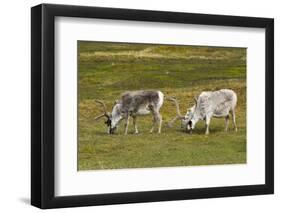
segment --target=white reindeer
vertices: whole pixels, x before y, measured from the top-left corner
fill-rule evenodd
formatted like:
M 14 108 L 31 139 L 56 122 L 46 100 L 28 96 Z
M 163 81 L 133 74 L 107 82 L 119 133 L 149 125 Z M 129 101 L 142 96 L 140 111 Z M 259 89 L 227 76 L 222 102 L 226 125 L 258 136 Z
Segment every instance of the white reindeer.
M 133 123 L 135 131 L 135 134 L 137 134 L 138 130 L 136 122 L 137 116 L 142 115 L 146 115 L 151 113 L 153 116 L 153 125 L 150 131 L 152 133 L 157 123 L 158 123 L 158 133 L 161 133 L 162 117 L 160 113 L 160 109 L 163 105 L 164 97 L 163 93 L 160 91 L 155 91 L 142 90 L 138 91 L 129 91 L 122 94 L 120 100 L 116 101 L 111 113 L 108 112 L 105 105 L 103 101 L 98 100 L 96 101 L 102 105 L 104 113 L 96 117 L 95 120 L 97 120 L 102 117 L 106 117 L 107 119 L 106 123 L 108 127 L 108 133 L 112 135 L 115 131 L 118 125 L 121 120 L 125 119 L 125 136 L 128 131 L 129 122 L 129 118 L 132 117 L 133 119 Z
M 200 120 L 204 120 L 206 125 L 206 129 L 205 134 L 209 134 L 209 128 L 210 122 L 212 117 L 220 118 L 225 117 L 225 131 L 229 130 L 228 129 L 229 121 L 229 115 L 232 114 L 232 120 L 235 131 L 237 131 L 236 121 L 235 114 L 235 109 L 237 102 L 237 97 L 236 93 L 232 90 L 228 89 L 220 89 L 222 90 L 214 91 L 202 92 L 196 100 L 195 98 L 195 105 L 188 110 L 185 116 L 182 116 L 180 112 L 178 103 L 175 98 L 173 100 L 176 105 L 178 115 L 170 122 L 170 126 L 175 120 L 182 119 L 182 124 L 190 134 L 195 127 L 196 123 Z

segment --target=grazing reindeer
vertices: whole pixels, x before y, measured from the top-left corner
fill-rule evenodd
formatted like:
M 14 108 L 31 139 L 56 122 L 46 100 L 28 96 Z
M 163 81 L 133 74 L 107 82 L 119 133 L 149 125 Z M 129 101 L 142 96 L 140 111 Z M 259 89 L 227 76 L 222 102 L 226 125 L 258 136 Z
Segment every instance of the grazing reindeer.
M 195 99 L 195 105 L 188 110 L 185 116 L 182 116 L 179 109 L 179 105 L 176 99 L 170 99 L 174 101 L 177 109 L 177 115 L 174 119 L 169 122 L 170 126 L 177 120 L 182 119 L 182 124 L 190 134 L 195 127 L 196 123 L 200 120 L 204 120 L 206 125 L 206 130 L 205 134 L 209 134 L 209 128 L 210 122 L 212 117 L 216 117 L 218 118 L 225 117 L 225 131 L 229 130 L 228 129 L 229 121 L 229 114 L 233 115 L 232 116 L 232 120 L 235 131 L 237 131 L 236 121 L 235 116 L 235 109 L 237 102 L 237 97 L 236 93 L 232 90 L 226 89 L 221 89 L 221 90 L 210 92 L 203 92 L 199 95 L 198 99 Z
M 164 94 L 160 91 L 153 91 L 141 90 L 139 91 L 129 91 L 122 94 L 120 100 L 116 101 L 111 113 L 107 112 L 106 106 L 105 106 L 104 102 L 97 100 L 96 102 L 101 104 L 103 108 L 104 113 L 96 117 L 95 120 L 97 120 L 102 117 L 106 117 L 107 119 L 106 123 L 109 128 L 108 133 L 113 134 L 121 120 L 125 119 L 125 136 L 128 131 L 129 122 L 129 118 L 132 117 L 133 119 L 133 123 L 136 135 L 138 132 L 136 121 L 138 115 L 146 115 L 151 113 L 153 116 L 153 125 L 150 131 L 152 133 L 157 123 L 158 123 L 158 133 L 161 133 L 162 117 L 159 111 L 163 104 L 164 98 Z

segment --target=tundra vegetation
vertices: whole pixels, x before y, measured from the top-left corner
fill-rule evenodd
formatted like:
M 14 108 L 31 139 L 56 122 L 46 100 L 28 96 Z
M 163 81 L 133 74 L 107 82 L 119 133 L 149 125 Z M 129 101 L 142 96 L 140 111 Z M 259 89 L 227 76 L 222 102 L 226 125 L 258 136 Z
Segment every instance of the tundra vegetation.
M 78 41 L 78 166 L 78 170 L 167 167 L 230 164 L 241 164 L 246 163 L 246 48 L 228 48 L 218 47 L 135 44 Z M 138 117 L 138 126 L 139 134 L 134 134 L 133 124 L 129 126 L 128 135 L 124 135 L 124 121 L 119 126 L 118 132 L 112 135 L 108 134 L 104 120 L 94 121 L 94 118 L 102 112 L 101 107 L 95 100 L 102 99 L 110 111 L 115 101 L 123 92 L 133 90 L 160 90 L 166 95 L 176 97 L 179 103 L 181 112 L 185 113 L 187 109 L 194 105 L 194 99 L 203 91 L 213 91 L 224 88 L 232 89 L 236 92 L 238 100 L 236 110 L 236 119 L 238 131 L 234 131 L 231 123 L 227 132 L 224 131 L 225 120 L 212 118 L 209 135 L 205 136 L 205 125 L 203 121 L 198 122 L 191 136 L 181 129 L 180 120 L 170 128 L 166 125 L 176 114 L 175 104 L 166 100 L 160 111 L 163 119 L 162 134 L 149 134 L 152 120 L 151 115 Z

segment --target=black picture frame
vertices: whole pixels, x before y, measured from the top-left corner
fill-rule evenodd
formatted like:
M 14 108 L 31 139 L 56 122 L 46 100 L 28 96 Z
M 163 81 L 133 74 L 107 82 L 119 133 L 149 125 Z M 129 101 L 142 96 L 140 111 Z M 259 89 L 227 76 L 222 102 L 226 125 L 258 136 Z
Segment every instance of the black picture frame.
M 97 7 L 75 6 L 46 4 L 42 4 L 31 8 L 31 204 L 37 207 L 45 209 L 52 208 L 114 204 L 147 202 L 205 198 L 269 194 L 274 193 L 274 20 L 270 18 L 263 18 L 216 15 L 171 12 L 107 8 Z M 69 17 L 92 18 L 154 22 L 191 24 L 264 28 L 266 33 L 265 64 L 266 123 L 265 146 L 265 184 L 259 185 L 231 186 L 208 188 L 152 191 L 121 193 L 63 196 L 57 197 L 54 195 L 55 183 L 54 159 L 55 127 L 55 115 L 54 54 L 54 21 L 57 16 Z

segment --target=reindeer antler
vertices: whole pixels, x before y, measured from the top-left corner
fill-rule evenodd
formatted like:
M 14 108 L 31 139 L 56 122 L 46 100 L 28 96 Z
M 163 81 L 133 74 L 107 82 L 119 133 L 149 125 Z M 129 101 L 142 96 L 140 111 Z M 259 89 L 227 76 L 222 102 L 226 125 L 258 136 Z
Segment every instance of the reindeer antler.
M 172 120 L 168 122 L 168 126 L 171 127 L 172 127 L 173 123 L 177 120 L 183 119 L 186 118 L 182 115 L 181 114 L 179 107 L 179 103 L 178 102 L 175 98 L 171 97 L 167 97 L 166 99 L 174 102 L 176 107 L 177 116 L 172 119 Z
M 103 101 L 99 100 L 96 100 L 94 101 L 102 105 L 104 112 L 107 113 L 107 109 L 105 103 Z
M 104 116 L 108 118 L 109 118 L 109 112 L 108 114 L 106 106 L 104 102 L 100 100 L 95 100 L 95 102 L 96 102 L 102 105 L 102 106 L 104 113 L 94 118 L 94 120 L 98 120 L 100 118 Z

